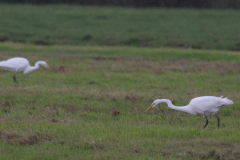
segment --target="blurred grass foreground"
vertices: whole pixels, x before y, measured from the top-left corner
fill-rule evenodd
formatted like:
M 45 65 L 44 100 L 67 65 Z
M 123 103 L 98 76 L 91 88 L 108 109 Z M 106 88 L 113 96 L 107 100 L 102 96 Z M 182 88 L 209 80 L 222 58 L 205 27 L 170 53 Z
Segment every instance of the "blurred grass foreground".
M 240 32 L 239 28 L 240 24 L 240 11 L 231 9 L 223 10 L 213 10 L 203 9 L 199 10 L 189 9 L 174 9 L 152 8 L 130 8 L 95 6 L 65 5 L 39 5 L 5 4 L 0 4 L 0 17 L 2 22 L 0 26 L 0 42 L 6 41 L 37 44 L 43 45 L 60 44 L 74 45 L 121 46 L 156 47 L 196 48 L 201 49 L 240 50 Z

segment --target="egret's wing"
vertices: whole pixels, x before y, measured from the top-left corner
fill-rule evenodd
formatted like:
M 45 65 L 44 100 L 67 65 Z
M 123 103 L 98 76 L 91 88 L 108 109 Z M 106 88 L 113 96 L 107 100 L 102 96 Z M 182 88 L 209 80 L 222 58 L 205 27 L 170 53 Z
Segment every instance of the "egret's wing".
M 215 102 L 211 101 L 203 101 L 199 102 L 197 106 L 196 105 L 195 109 L 197 113 L 201 113 L 203 115 L 207 115 L 205 116 L 211 115 L 215 113 L 219 110 L 222 105 L 222 103 L 218 101 Z
M 192 100 L 189 105 L 191 105 L 197 113 L 201 114 L 204 113 L 210 115 L 215 113 L 223 106 L 233 104 L 233 101 L 226 98 L 210 96 L 204 96 L 202 97 L 198 97 Z
M 18 72 L 22 71 L 27 67 L 28 63 L 28 60 L 27 63 L 25 59 L 17 58 L 11 58 L 13 59 L 8 59 L 10 60 L 0 62 L 0 67 L 4 69 L 9 71 L 14 72 L 18 71 Z

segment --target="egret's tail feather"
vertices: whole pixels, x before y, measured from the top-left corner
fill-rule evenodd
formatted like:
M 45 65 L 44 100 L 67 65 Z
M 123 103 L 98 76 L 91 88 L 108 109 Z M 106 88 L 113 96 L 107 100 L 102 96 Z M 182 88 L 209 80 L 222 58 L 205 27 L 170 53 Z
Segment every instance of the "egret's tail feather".
M 0 64 L 0 68 L 4 63 L 4 61 L 1 61 Z
M 6 61 L 1 61 L 0 63 L 0 67 L 2 67 L 6 66 Z
M 227 98 L 228 97 L 224 98 L 221 97 L 222 101 L 223 101 L 224 105 L 228 105 L 233 104 L 233 101 Z

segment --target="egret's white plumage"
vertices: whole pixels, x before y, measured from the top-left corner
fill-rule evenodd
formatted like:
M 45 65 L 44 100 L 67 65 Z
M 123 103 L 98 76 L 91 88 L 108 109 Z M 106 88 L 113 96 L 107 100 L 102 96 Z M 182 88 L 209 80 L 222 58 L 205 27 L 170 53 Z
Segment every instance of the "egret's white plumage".
M 16 78 L 16 74 L 19 72 L 24 72 L 22 73 L 26 74 L 35 70 L 39 68 L 39 65 L 41 65 L 50 69 L 51 70 L 50 68 L 45 61 L 37 61 L 33 67 L 31 66 L 30 65 L 28 60 L 24 58 L 16 57 L 14 58 L 12 58 L 5 61 L 1 61 L 0 63 L 0 67 L 4 69 L 9 71 L 14 72 L 14 77 L 13 75 L 14 82 L 16 82 L 17 84 Z
M 207 116 L 214 115 L 217 117 L 218 121 L 218 128 L 219 126 L 220 118 L 216 115 L 215 115 L 221 107 L 233 104 L 233 101 L 228 99 L 227 97 L 225 98 L 221 97 L 209 96 L 203 96 L 201 97 L 197 97 L 191 100 L 189 104 L 185 106 L 174 106 L 170 100 L 166 99 L 159 99 L 155 100 L 152 104 L 145 112 L 146 112 L 160 103 L 167 103 L 168 107 L 172 109 L 181 111 L 186 112 L 190 114 L 198 115 L 202 116 L 206 118 L 206 123 L 204 127 L 204 128 L 207 126 L 208 122 Z

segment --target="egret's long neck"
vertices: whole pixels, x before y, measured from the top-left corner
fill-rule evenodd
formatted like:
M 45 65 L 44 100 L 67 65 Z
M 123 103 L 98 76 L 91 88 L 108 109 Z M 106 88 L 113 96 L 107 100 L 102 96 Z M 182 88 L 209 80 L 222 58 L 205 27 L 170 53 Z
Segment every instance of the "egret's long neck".
M 30 64 L 24 72 L 24 74 L 31 72 L 39 68 L 39 61 L 35 63 L 35 66 L 30 66 Z
M 192 110 L 188 105 L 186 106 L 174 106 L 170 100 L 166 99 L 161 99 L 159 103 L 167 103 L 168 107 L 175 110 L 186 112 L 192 114 L 194 114 Z

